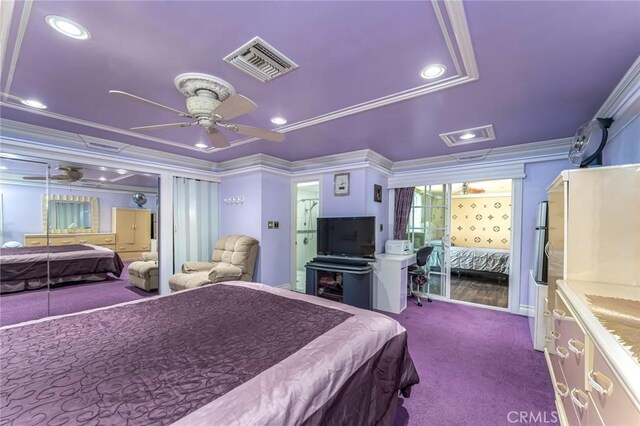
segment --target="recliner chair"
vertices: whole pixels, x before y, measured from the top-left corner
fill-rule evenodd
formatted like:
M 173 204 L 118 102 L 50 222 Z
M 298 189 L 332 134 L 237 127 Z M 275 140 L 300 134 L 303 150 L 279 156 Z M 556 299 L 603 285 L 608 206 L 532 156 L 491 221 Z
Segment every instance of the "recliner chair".
M 169 282 L 172 292 L 202 286 L 208 284 L 229 281 L 252 281 L 258 250 L 258 241 L 254 238 L 242 235 L 230 235 L 219 238 L 215 246 L 211 262 L 185 262 L 181 268 L 182 272 L 171 276 Z

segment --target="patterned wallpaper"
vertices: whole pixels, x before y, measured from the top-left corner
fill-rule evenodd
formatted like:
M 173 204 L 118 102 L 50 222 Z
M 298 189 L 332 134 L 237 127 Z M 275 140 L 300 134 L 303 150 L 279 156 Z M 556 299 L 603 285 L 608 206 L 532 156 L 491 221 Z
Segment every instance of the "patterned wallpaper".
M 480 247 L 502 249 L 510 249 L 511 211 L 511 197 L 506 196 L 498 197 L 459 197 L 453 196 L 451 211 L 451 240 L 454 245 L 464 247 Z

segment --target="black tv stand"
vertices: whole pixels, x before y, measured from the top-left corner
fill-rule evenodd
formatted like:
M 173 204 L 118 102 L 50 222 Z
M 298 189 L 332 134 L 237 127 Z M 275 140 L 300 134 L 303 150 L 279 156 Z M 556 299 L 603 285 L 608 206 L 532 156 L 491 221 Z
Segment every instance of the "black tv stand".
M 347 265 L 360 266 L 366 266 L 369 262 L 373 262 L 374 259 L 361 258 L 357 257 L 327 256 L 318 256 L 311 261 L 316 263 L 333 264 Z
M 357 307 L 371 310 L 373 297 L 372 284 L 372 276 L 373 268 L 365 259 L 331 258 L 322 256 L 315 258 L 306 264 L 306 293 L 312 295 L 347 304 Z M 339 260 L 344 260 L 340 264 Z

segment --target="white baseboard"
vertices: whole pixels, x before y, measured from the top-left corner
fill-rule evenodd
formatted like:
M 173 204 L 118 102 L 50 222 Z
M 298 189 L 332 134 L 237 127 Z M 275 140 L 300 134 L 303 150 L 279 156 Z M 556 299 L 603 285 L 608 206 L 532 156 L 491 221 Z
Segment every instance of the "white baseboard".
M 520 304 L 518 314 L 524 316 L 531 317 L 535 316 L 534 309 L 534 307 L 529 305 L 524 305 Z

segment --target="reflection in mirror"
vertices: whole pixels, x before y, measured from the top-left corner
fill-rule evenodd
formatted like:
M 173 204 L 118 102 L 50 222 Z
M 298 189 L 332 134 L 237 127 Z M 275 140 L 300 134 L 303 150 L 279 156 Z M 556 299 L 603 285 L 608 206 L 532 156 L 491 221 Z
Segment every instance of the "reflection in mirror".
M 46 244 L 47 234 L 43 239 L 44 243 L 38 247 L 25 247 L 25 234 L 39 231 L 42 211 L 39 207 L 42 194 L 48 194 L 48 176 L 49 167 L 47 163 L 9 158 L 0 158 L 0 196 L 2 200 L 0 220 L 0 291 L 0 326 L 15 324 L 48 316 L 50 311 L 49 286 L 49 248 Z M 31 182 L 25 182 L 24 176 L 32 177 Z
M 99 226 L 99 220 L 98 201 L 97 197 L 52 194 L 48 196 L 43 196 L 43 230 L 48 230 L 52 233 L 83 233 L 98 232 Z

